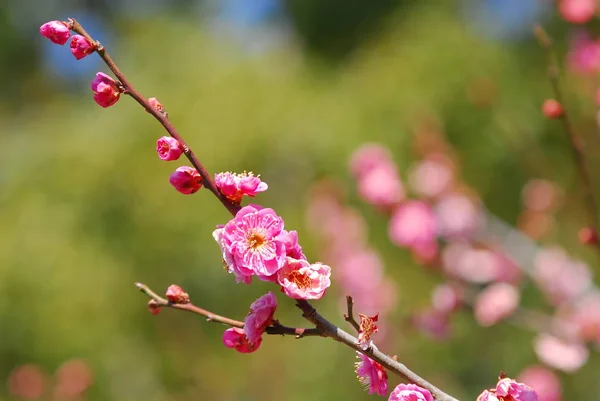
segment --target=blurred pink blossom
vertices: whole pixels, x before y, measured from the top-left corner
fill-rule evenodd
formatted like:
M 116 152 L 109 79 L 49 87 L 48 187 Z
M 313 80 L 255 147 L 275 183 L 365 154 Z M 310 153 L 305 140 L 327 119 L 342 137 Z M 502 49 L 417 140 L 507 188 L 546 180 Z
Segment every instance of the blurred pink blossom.
M 554 372 L 542 366 L 537 366 L 532 366 L 527 368 L 519 375 L 518 380 L 526 384 L 534 389 L 538 395 L 539 401 L 562 401 L 562 391 L 560 379 Z
M 369 390 L 369 394 L 376 394 L 382 396 L 386 396 L 388 391 L 388 385 L 387 381 L 388 377 L 386 372 L 382 365 L 373 360 L 358 351 L 356 356 L 361 360 L 355 364 L 357 376 L 360 382 L 365 388 Z
M 456 311 L 463 305 L 464 297 L 464 290 L 459 284 L 445 283 L 435 287 L 432 294 L 432 304 L 434 309 L 442 313 L 450 313 Z
M 558 207 L 560 200 L 560 191 L 556 184 L 551 181 L 543 179 L 531 179 L 524 186 L 521 194 L 524 207 L 529 210 L 537 212 L 550 212 L 554 210 Z
M 48 381 L 45 373 L 37 365 L 27 364 L 15 368 L 10 374 L 8 380 L 8 387 L 9 391 L 14 397 L 28 399 L 34 399 L 39 398 L 44 394 Z
M 56 384 L 54 391 L 56 398 L 59 399 L 69 398 L 70 399 L 75 398 L 83 394 L 94 382 L 94 375 L 92 369 L 86 361 L 78 359 L 72 359 L 62 364 L 56 372 Z
M 358 192 L 361 198 L 366 202 L 374 206 L 385 208 L 389 208 L 396 205 L 405 198 L 405 190 L 394 165 L 380 165 L 362 173 L 358 179 Z
M 268 326 L 272 323 L 274 314 L 277 308 L 277 300 L 274 294 L 270 291 L 259 298 L 250 305 L 250 311 L 244 321 L 244 332 L 248 341 L 252 344 L 256 344 Z
M 574 330 L 577 337 L 584 341 L 592 341 L 597 340 L 600 328 L 600 293 L 594 292 L 585 295 L 573 302 L 566 303 L 557 310 L 557 316 L 560 321 L 567 324 Z
M 418 195 L 430 198 L 434 198 L 439 196 L 452 185 L 454 177 L 454 173 L 452 169 L 448 164 L 431 157 L 423 160 L 413 165 L 409 171 L 409 182 L 412 189 Z
M 551 335 L 542 333 L 535 338 L 534 343 L 534 349 L 540 361 L 549 366 L 569 373 L 577 371 L 586 363 L 589 356 L 589 350 L 584 344 L 575 342 L 567 342 Z
M 409 200 L 397 207 L 391 216 L 388 231 L 390 239 L 395 245 L 403 247 L 416 248 L 430 243 L 436 241 L 437 229 L 437 225 L 434 213 L 430 206 L 425 202 L 414 200 Z
M 520 293 L 514 286 L 504 283 L 496 283 L 490 285 L 477 295 L 474 304 L 474 315 L 477 322 L 482 326 L 486 327 L 491 326 L 503 319 L 509 316 L 515 311 L 519 304 L 520 300 Z
M 465 243 L 455 242 L 446 246 L 442 252 L 442 264 L 445 272 L 452 276 L 465 281 L 479 284 L 483 284 L 497 279 L 501 274 L 503 267 L 503 260 L 495 253 L 486 249 L 475 249 Z
M 592 74 L 596 72 L 600 69 L 600 41 L 592 39 L 588 33 L 584 32 L 576 33 L 570 43 L 570 47 L 567 57 L 569 69 L 575 73 L 584 74 Z
M 482 223 L 482 218 L 480 209 L 471 199 L 464 195 L 455 193 L 446 195 L 441 198 L 435 206 L 435 210 L 439 227 L 439 235 L 451 239 L 469 239 L 480 227 Z
M 588 22 L 595 16 L 597 4 L 595 0 L 559 0 L 558 9 L 561 16 L 568 22 L 576 24 L 583 24 Z
M 431 338 L 439 341 L 446 340 L 450 334 L 450 321 L 448 313 L 441 312 L 433 308 L 429 308 L 416 312 L 411 318 L 411 322 L 418 331 L 425 334 Z
M 364 144 L 353 152 L 350 161 L 350 172 L 357 178 L 361 177 L 375 168 L 383 165 L 388 166 L 394 166 L 391 155 L 387 147 L 376 143 Z

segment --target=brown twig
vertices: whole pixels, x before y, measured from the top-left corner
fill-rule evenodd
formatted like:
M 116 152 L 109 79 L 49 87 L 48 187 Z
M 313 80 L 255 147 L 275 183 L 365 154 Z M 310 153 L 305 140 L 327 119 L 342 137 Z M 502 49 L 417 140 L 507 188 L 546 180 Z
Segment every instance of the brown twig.
M 181 144 L 185 155 L 193 166 L 202 177 L 204 187 L 211 191 L 227 209 L 231 213 L 235 215 L 241 206 L 232 203 L 225 197 L 221 194 L 214 181 L 203 165 L 181 136 L 177 131 L 166 115 L 152 107 L 148 100 L 139 93 L 131 84 L 112 59 L 104 47 L 89 34 L 86 31 L 74 18 L 69 18 L 68 21 L 72 26 L 72 30 L 83 36 L 91 42 L 97 44 L 96 52 L 115 75 L 125 90 L 125 94 L 129 95 L 156 119 L 157 119 L 168 133 Z
M 155 293 L 147 286 L 141 283 L 135 283 L 136 287 L 143 293 L 151 299 L 158 305 L 175 309 L 186 311 L 206 317 L 207 321 L 224 324 L 231 327 L 244 328 L 244 322 L 228 318 L 211 312 L 205 309 L 199 307 L 191 303 L 173 303 Z M 266 333 L 272 335 L 293 335 L 299 338 L 310 336 L 322 336 L 320 332 L 314 328 L 295 328 L 285 326 L 276 321 L 266 329 Z
M 360 330 L 360 326 L 356 320 L 355 319 L 353 313 L 353 309 L 354 301 L 352 297 L 348 295 L 346 296 L 347 306 L 347 314 L 344 314 L 344 317 L 345 321 L 351 324 L 358 333 Z
M 563 110 L 560 120 L 561 120 L 563 129 L 569 140 L 573 158 L 583 185 L 585 202 L 589 217 L 589 225 L 597 234 L 600 223 L 597 204 L 594 194 L 591 177 L 587 164 L 582 139 L 576 132 L 573 127 L 564 99 L 560 84 L 560 70 L 558 61 L 553 47 L 552 40 L 542 26 L 538 24 L 534 27 L 534 32 L 540 44 L 546 51 L 548 55 L 548 75 L 554 94 L 555 100 L 562 106 Z M 595 242 L 596 248 L 600 253 L 600 242 Z
M 413 372 L 404 365 L 373 347 L 363 350 L 358 343 L 358 339 L 343 331 L 323 317 L 305 300 L 298 300 L 297 305 L 303 312 L 303 316 L 317 327 L 313 329 L 291 328 L 283 326 L 277 322 L 266 330 L 268 334 L 292 334 L 298 337 L 313 336 L 330 337 L 368 356 L 388 369 L 409 381 L 429 390 L 437 401 L 458 401 Z M 153 108 L 141 94 L 137 92 L 117 66 L 102 45 L 91 37 L 74 18 L 68 18 L 71 29 L 97 45 L 96 51 L 120 82 L 126 93 L 157 119 L 169 134 L 178 141 L 184 149 L 187 158 L 202 177 L 204 186 L 212 192 L 234 217 L 241 207 L 228 201 L 217 188 L 213 179 L 165 115 Z M 217 315 L 191 304 L 174 304 L 156 294 L 146 286 L 140 283 L 135 283 L 139 290 L 155 301 L 158 305 L 187 311 L 204 316 L 210 321 L 222 323 L 234 327 L 243 328 L 243 322 Z

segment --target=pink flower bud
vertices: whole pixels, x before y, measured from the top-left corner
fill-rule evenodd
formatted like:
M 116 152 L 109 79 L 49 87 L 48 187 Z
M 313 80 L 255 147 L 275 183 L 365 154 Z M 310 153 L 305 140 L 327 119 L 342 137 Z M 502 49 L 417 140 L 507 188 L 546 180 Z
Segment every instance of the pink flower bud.
M 40 27 L 40 34 L 50 40 L 55 44 L 64 45 L 68 40 L 70 36 L 70 27 L 63 22 L 59 21 L 51 21 L 44 24 Z
M 153 98 L 149 98 L 148 101 L 151 107 L 157 111 L 165 116 L 168 116 L 167 112 L 165 111 L 164 106 L 156 99 L 158 98 L 151 97 Z
M 72 53 L 77 60 L 81 59 L 92 53 L 96 49 L 96 45 L 91 42 L 86 38 L 80 35 L 76 35 L 71 38 L 70 48 Z
M 171 137 L 167 136 L 162 136 L 157 142 L 157 148 L 156 148 L 159 158 L 166 161 L 170 161 L 179 159 L 183 151 L 182 147 L 177 140 Z
M 250 344 L 256 344 L 260 340 L 262 335 L 270 324 L 271 325 L 273 321 L 273 316 L 277 307 L 277 301 L 275 295 L 269 291 L 268 293 L 262 296 L 250 305 L 250 311 L 244 322 L 244 332 Z
M 157 315 L 160 313 L 162 306 L 157 303 L 154 299 L 150 299 L 152 300 L 149 300 L 147 305 L 148 311 L 150 311 L 153 315 Z
M 166 297 L 171 303 L 178 304 L 186 304 L 190 302 L 189 294 L 185 293 L 182 288 L 176 285 L 172 285 L 168 287 L 166 293 Z
M 542 109 L 543 113 L 547 118 L 552 119 L 557 119 L 563 116 L 564 111 L 563 107 L 557 100 L 553 99 L 548 99 L 543 102 Z
M 94 93 L 93 98 L 98 105 L 105 108 L 114 105 L 119 99 L 121 93 L 119 86 L 115 80 L 106 74 L 98 72 L 95 78 L 91 83 L 91 88 Z
M 226 330 L 223 335 L 222 340 L 225 346 L 229 348 L 232 348 L 241 353 L 251 353 L 255 351 L 259 348 L 262 341 L 262 338 L 259 337 L 255 343 L 251 344 L 246 337 L 243 329 L 235 327 Z
M 176 169 L 170 176 L 169 181 L 174 188 L 181 193 L 186 195 L 196 193 L 202 186 L 202 178 L 199 174 L 193 167 L 183 166 Z

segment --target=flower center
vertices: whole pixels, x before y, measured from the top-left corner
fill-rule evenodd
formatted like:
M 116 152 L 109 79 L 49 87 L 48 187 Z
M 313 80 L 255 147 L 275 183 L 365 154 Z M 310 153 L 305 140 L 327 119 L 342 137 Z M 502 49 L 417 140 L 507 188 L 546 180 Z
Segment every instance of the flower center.
M 265 236 L 261 233 L 256 231 L 252 231 L 247 237 L 247 242 L 249 247 L 255 250 L 265 244 L 266 240 Z
M 297 285 L 298 288 L 304 290 L 311 287 L 311 281 L 308 276 L 303 274 L 298 271 L 293 271 L 289 273 L 288 279 Z

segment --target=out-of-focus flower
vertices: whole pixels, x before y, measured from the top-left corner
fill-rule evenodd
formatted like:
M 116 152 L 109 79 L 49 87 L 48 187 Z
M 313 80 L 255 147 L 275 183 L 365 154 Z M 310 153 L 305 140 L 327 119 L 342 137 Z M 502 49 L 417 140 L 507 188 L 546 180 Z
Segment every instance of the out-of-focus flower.
M 358 379 L 365 388 L 369 390 L 369 394 L 376 394 L 383 396 L 387 395 L 388 389 L 387 374 L 382 365 L 361 353 L 357 351 L 357 357 L 361 360 L 355 364 Z
M 411 318 L 412 325 L 420 332 L 427 335 L 430 338 L 434 340 L 441 341 L 446 340 L 450 334 L 450 323 L 449 314 L 445 312 L 441 312 L 433 308 L 428 308 L 417 312 Z
M 261 337 L 258 338 L 255 343 L 250 343 L 246 337 L 244 330 L 236 327 L 225 330 L 223 334 L 222 340 L 224 345 L 229 348 L 235 349 L 237 351 L 241 353 L 251 353 L 257 350 L 260 346 L 262 341 Z
M 393 162 L 388 148 L 380 144 L 374 143 L 366 144 L 356 150 L 351 157 L 350 164 L 350 170 L 355 177 L 359 178 L 373 169 L 384 164 L 388 165 Z
M 364 201 L 372 205 L 384 208 L 389 208 L 394 206 L 404 199 L 405 195 L 405 190 L 395 166 L 391 165 L 382 165 L 373 168 L 363 173 L 358 179 L 358 193 Z
M 148 311 L 154 315 L 157 315 L 161 312 L 162 308 L 163 307 L 154 300 L 152 299 L 148 301 L 147 306 Z
M 215 182 L 222 194 L 232 202 L 239 204 L 244 196 L 254 197 L 255 195 L 268 189 L 268 185 L 257 176 L 254 176 L 252 172 L 248 173 L 237 174 L 229 172 L 225 172 L 216 174 L 215 175 Z
M 180 286 L 176 285 L 170 285 L 166 292 L 166 298 L 171 302 L 177 304 L 186 304 L 190 302 L 190 297 Z
M 546 99 L 542 105 L 542 111 L 545 117 L 552 119 L 557 119 L 562 117 L 564 113 L 564 109 L 562 105 L 558 101 L 554 99 Z
M 81 59 L 92 53 L 96 48 L 95 44 L 91 43 L 88 39 L 80 35 L 74 35 L 71 40 L 70 44 L 70 48 L 72 53 L 77 60 Z
M 536 212 L 553 212 L 560 204 L 561 192 L 557 185 L 551 181 L 543 179 L 531 179 L 524 186 L 521 194 L 523 205 L 528 210 Z
M 583 24 L 588 22 L 595 16 L 597 4 L 595 0 L 559 0 L 558 10 L 561 16 L 568 22 L 576 24 Z
M 115 104 L 119 100 L 121 91 L 116 81 L 108 75 L 98 71 L 95 78 L 91 82 L 91 88 L 94 93 L 93 97 L 95 102 L 102 107 L 106 108 Z
M 63 22 L 59 21 L 51 21 L 47 22 L 40 26 L 40 34 L 50 40 L 55 44 L 64 45 L 68 40 L 70 36 L 70 27 Z
M 390 220 L 388 232 L 391 240 L 394 244 L 403 247 L 416 248 L 435 241 L 437 232 L 437 225 L 434 213 L 430 206 L 426 203 L 421 201 L 411 200 L 400 204 L 393 213 Z
M 157 140 L 157 144 L 156 149 L 158 155 L 160 159 L 167 161 L 171 161 L 179 159 L 179 158 L 183 152 L 183 150 L 180 144 L 176 139 L 169 136 L 163 136 Z
M 256 205 L 247 205 L 237 212 L 236 216 L 223 227 L 216 229 L 213 235 L 219 245 L 230 272 L 235 274 L 238 281 L 249 283 L 253 275 L 267 277 L 272 276 L 287 263 L 287 237 L 283 240 L 279 235 L 286 234 L 283 220 L 276 214 L 274 210 Z
M 202 186 L 202 178 L 196 169 L 188 166 L 181 166 L 174 171 L 169 178 L 169 181 L 174 188 L 179 192 L 187 195 L 196 193 Z
M 539 401 L 562 401 L 562 389 L 560 380 L 556 374 L 550 370 L 542 366 L 531 366 L 526 369 L 519 375 L 518 380 L 523 383 L 524 383 L 533 388 L 538 395 Z
M 600 42 L 591 38 L 589 34 L 580 32 L 571 40 L 570 47 L 567 57 L 569 69 L 575 73 L 584 74 L 595 74 L 600 68 Z
M 251 304 L 249 313 L 244 322 L 244 331 L 248 340 L 251 344 L 255 344 L 259 340 L 266 329 L 273 322 L 273 316 L 277 307 L 277 301 L 275 295 L 271 292 L 268 293 L 259 298 Z
M 585 227 L 581 229 L 580 229 L 578 233 L 578 238 L 581 243 L 585 245 L 593 245 L 597 244 L 599 239 L 598 234 L 595 229 L 594 229 L 590 227 Z
M 486 327 L 491 326 L 503 319 L 509 316 L 515 311 L 519 304 L 520 300 L 520 295 L 518 289 L 511 285 L 506 283 L 496 283 L 490 285 L 480 293 L 475 300 L 474 307 L 474 315 L 477 322 L 482 326 Z
M 371 344 L 371 339 L 372 335 L 378 332 L 378 328 L 377 324 L 378 318 L 378 314 L 371 316 L 369 316 L 359 313 L 360 322 L 359 325 L 359 332 L 358 339 L 359 343 L 363 349 L 367 349 Z
M 440 198 L 435 207 L 435 215 L 437 216 L 439 235 L 451 239 L 470 239 L 480 227 L 482 223 L 482 218 L 480 209 L 471 199 L 464 195 L 455 193 L 456 194 L 448 194 Z
M 54 389 L 54 394 L 57 399 L 72 399 L 82 395 L 94 382 L 94 374 L 90 367 L 90 365 L 83 360 L 77 359 L 72 359 L 62 364 L 56 372 L 56 385 Z
M 565 372 L 571 373 L 580 369 L 586 362 L 589 356 L 589 349 L 583 344 L 575 342 L 568 342 L 560 339 L 549 334 L 541 334 L 534 340 L 534 349 L 540 361 L 547 365 Z
M 447 284 L 441 284 L 435 287 L 432 296 L 432 304 L 434 309 L 442 313 L 450 313 L 456 311 L 463 305 L 464 297 L 464 290 L 457 284 L 445 283 Z
M 432 157 L 423 160 L 414 165 L 409 171 L 409 182 L 412 189 L 419 195 L 430 198 L 434 198 L 439 196 L 451 186 L 454 178 L 454 173 L 451 167 L 447 164 L 451 162 L 445 162 Z
M 10 374 L 8 381 L 8 387 L 10 394 L 17 398 L 32 399 L 38 399 L 43 395 L 48 382 L 46 375 L 38 366 L 31 364 L 27 365 L 22 365 L 14 369 Z
M 492 251 L 485 249 L 474 249 L 469 245 L 464 243 L 456 242 L 446 246 L 442 252 L 442 264 L 445 272 L 450 275 L 465 281 L 479 284 L 483 284 L 497 279 L 500 275 L 504 265 L 502 260 Z
M 281 286 L 286 295 L 295 299 L 319 299 L 324 295 L 326 290 L 330 285 L 331 268 L 321 263 L 317 263 L 311 264 L 307 261 L 303 259 L 298 260 L 288 257 L 286 265 L 277 272 L 277 281 Z
M 423 388 L 417 385 L 413 384 L 398 384 L 394 389 L 390 395 L 387 401 L 435 401 L 429 390 Z
M 562 323 L 567 325 L 566 329 L 571 329 L 576 337 L 582 340 L 591 342 L 598 339 L 600 327 L 600 294 L 597 292 L 591 292 L 559 307 L 556 312 L 558 323 Z

